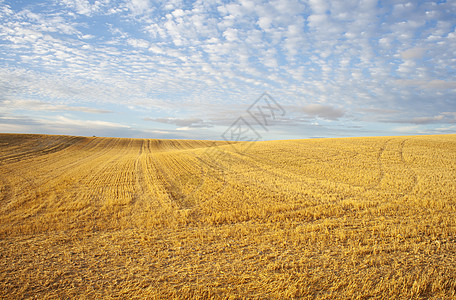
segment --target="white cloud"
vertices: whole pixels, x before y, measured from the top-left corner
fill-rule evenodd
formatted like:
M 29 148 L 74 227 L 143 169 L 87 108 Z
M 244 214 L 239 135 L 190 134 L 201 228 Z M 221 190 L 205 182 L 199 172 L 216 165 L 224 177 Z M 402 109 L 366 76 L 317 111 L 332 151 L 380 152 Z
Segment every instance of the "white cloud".
M 263 31 L 268 31 L 270 28 L 272 21 L 273 23 L 273 18 L 272 18 L 269 16 L 262 16 L 261 18 L 260 16 L 257 22 L 261 29 L 265 30 Z
M 407 60 L 410 59 L 421 59 L 423 56 L 425 52 L 425 49 L 420 47 L 415 47 L 417 48 L 412 48 L 402 52 L 401 55 L 402 58 Z
M 435 130 L 440 132 L 441 133 L 452 133 L 456 132 L 456 125 L 450 125 L 452 126 L 447 126 L 435 128 Z
M 443 112 L 442 114 L 446 116 L 454 117 L 452 118 L 456 120 L 456 112 Z
M 227 41 L 231 42 L 239 40 L 238 39 L 238 31 L 237 29 L 229 28 L 228 29 L 224 31 L 223 35 Z
M 95 38 L 95 35 L 90 34 L 84 34 L 86 35 L 82 35 L 81 38 L 81 39 L 88 40 L 86 39 L 91 39 Z
M 185 14 L 184 10 L 180 9 L 177 9 L 173 11 L 172 14 L 175 18 L 179 18 L 185 15 Z
M 402 117 L 402 118 L 382 120 L 382 122 L 391 123 L 414 124 L 418 125 L 435 124 L 445 124 L 443 123 L 451 124 L 456 123 L 456 113 L 454 112 L 444 112 L 433 116 L 425 116 L 415 117 L 411 118 L 407 116 Z
M 392 131 L 401 133 L 402 134 L 414 134 L 418 133 L 419 126 L 399 126 L 401 127 L 396 127 L 392 129 Z
M 137 39 L 129 38 L 128 40 L 127 38 L 127 43 L 132 46 L 136 48 L 148 48 L 149 46 L 149 42 L 145 40 L 141 39 Z
M 135 15 L 138 15 L 143 14 L 147 12 L 151 9 L 149 0 L 128 0 L 127 2 L 127 6 L 130 11 Z
M 96 120 L 82 120 L 74 119 L 62 116 L 59 116 L 54 119 L 48 120 L 46 123 L 49 125 L 59 125 L 64 127 L 71 126 L 79 127 L 96 128 L 129 128 L 129 126 L 118 123 Z
M 456 89 L 456 81 L 449 81 L 438 79 L 425 80 L 417 79 L 400 79 L 396 80 L 397 84 L 405 86 L 409 86 L 421 88 L 426 89 Z
M 92 5 L 90 4 L 88 0 L 62 0 L 62 4 L 64 4 L 71 8 L 75 9 L 75 11 L 79 14 L 85 15 L 89 16 L 90 15 L 97 10 L 97 4 L 99 3 L 97 0 L 96 4 Z
M 317 14 L 325 14 L 326 12 L 329 8 L 328 4 L 324 1 L 314 0 L 309 0 L 309 4 L 313 12 Z
M 75 135 L 90 135 L 94 134 L 104 136 L 130 136 L 139 133 L 126 125 L 119 123 L 97 120 L 84 120 L 72 118 L 64 116 L 40 117 L 32 117 L 11 115 L 3 116 L 0 115 L 0 132 L 12 132 L 16 133 L 20 132 L 37 133 L 51 133 Z

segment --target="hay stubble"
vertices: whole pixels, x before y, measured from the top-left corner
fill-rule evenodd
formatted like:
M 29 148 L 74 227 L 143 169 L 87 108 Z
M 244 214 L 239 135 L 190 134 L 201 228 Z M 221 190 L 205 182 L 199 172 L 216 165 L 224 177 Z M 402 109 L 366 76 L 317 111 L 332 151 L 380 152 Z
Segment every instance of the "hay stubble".
M 171 140 L 153 140 L 0 134 L 0 296 L 11 298 L 97 298 L 101 297 L 140 298 L 320 298 L 455 298 L 456 291 L 456 136 L 388 137 L 257 142 L 241 154 L 230 145 L 222 142 Z

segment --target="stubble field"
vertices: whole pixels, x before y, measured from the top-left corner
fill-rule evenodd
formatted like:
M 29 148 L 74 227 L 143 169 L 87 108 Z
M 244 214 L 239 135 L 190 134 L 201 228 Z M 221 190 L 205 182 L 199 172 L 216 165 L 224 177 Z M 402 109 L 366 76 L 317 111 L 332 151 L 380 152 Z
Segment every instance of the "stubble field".
M 59 136 L 0 134 L 0 298 L 42 298 L 93 299 L 101 298 L 284 299 L 356 299 L 379 298 L 417 299 L 456 299 L 456 135 L 267 141 L 252 144 L 183 140 L 157 140 Z

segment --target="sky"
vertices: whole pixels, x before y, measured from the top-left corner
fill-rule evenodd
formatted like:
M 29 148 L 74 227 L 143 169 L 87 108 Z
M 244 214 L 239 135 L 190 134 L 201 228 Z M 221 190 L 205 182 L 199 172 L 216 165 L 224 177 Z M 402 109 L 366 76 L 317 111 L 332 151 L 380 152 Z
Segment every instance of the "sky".
M 456 1 L 398 1 L 346 0 L 342 1 L 292 0 L 259 1 L 249 0 L 226 1 L 222 0 L 195 1 L 109 0 L 13 0 L 0 0 L 0 132 L 149 138 L 239 140 L 299 139 L 303 138 L 434 134 L 456 133 Z

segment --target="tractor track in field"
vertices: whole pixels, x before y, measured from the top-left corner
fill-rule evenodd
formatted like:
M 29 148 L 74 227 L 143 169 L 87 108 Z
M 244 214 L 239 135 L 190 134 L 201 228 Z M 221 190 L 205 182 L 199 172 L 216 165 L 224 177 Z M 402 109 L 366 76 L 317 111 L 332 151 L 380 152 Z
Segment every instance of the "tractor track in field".
M 61 151 L 65 149 L 74 145 L 74 141 L 82 139 L 78 137 L 72 137 L 65 140 L 61 139 L 51 142 L 47 143 L 43 143 L 36 148 L 32 150 L 19 153 L 6 154 L 0 157 L 0 164 L 12 164 L 17 162 L 36 159 L 37 157 L 44 156 Z
M 384 166 L 383 167 L 382 157 L 389 143 L 392 139 L 387 139 L 381 147 L 377 153 L 377 158 L 376 158 L 378 170 L 379 170 L 379 175 L 377 180 L 371 185 L 365 188 L 365 191 L 369 191 L 374 189 L 378 187 L 383 179 L 385 175 Z
M 193 193 L 186 194 L 183 190 L 181 181 L 182 173 L 177 173 L 176 170 L 182 170 L 186 172 L 184 164 L 180 168 L 176 167 L 179 162 L 175 160 L 172 155 L 177 151 L 185 150 L 186 144 L 172 143 L 173 149 L 169 151 L 165 151 L 157 150 L 157 141 L 150 140 L 143 149 L 136 161 L 137 176 L 136 181 L 138 192 L 146 197 L 151 197 L 155 199 L 161 207 L 166 208 L 177 206 L 178 209 L 188 209 L 197 205 L 190 198 Z M 141 156 L 145 155 L 144 162 L 141 163 Z M 150 188 L 151 184 L 154 188 Z
M 57 151 L 50 151 L 47 153 L 47 157 L 43 155 L 39 155 L 32 157 L 28 157 L 24 160 L 20 160 L 14 161 L 9 162 L 7 168 L 9 174 L 13 174 L 23 179 L 30 184 L 34 188 L 38 187 L 38 183 L 26 176 L 22 173 L 12 170 L 16 163 L 24 163 L 28 160 L 33 160 L 34 165 L 34 169 L 38 170 L 45 166 L 49 166 L 53 164 L 53 161 L 59 162 L 59 165 L 53 168 L 52 176 L 48 174 L 45 175 L 48 176 L 45 181 L 39 183 L 39 186 L 42 186 L 53 180 L 61 175 L 61 173 L 55 174 L 57 170 L 63 170 L 72 169 L 73 167 L 81 162 L 81 160 L 77 160 L 70 163 L 62 165 L 61 163 L 61 157 L 64 157 L 66 155 L 65 150 L 69 150 L 73 147 L 78 147 L 79 143 L 73 143 L 64 147 L 58 147 L 61 148 Z M 87 156 L 83 159 L 84 161 L 90 159 L 92 155 L 103 155 L 103 153 L 98 153 L 101 151 L 98 151 L 93 154 Z M 92 140 L 79 150 L 85 149 L 89 144 L 93 142 Z M 4 169 L 7 165 L 3 165 Z M 50 154 L 54 157 L 49 157 Z M 56 150 L 57 146 L 53 148 Z M 57 154 L 57 157 L 53 156 Z M 36 160 L 40 159 L 41 161 Z M 2 166 L 0 163 L 0 167 Z
M 144 170 L 142 166 L 141 165 L 141 160 L 144 152 L 143 148 L 144 148 L 147 141 L 143 141 L 141 144 L 139 152 L 137 157 L 135 161 L 135 183 L 136 187 L 135 194 L 132 205 L 134 205 L 138 203 L 139 202 L 137 198 L 141 198 L 139 199 L 142 200 L 146 197 L 146 190 L 144 186 L 146 182 L 144 174 Z
M 165 170 L 170 168 L 166 168 L 159 160 L 154 160 L 154 166 L 157 171 L 157 176 L 161 184 L 164 188 L 169 198 L 170 202 L 176 204 L 179 209 L 188 209 L 194 206 L 197 203 L 192 203 L 188 201 L 187 196 L 182 193 L 182 191 L 176 182 Z
M 187 153 L 187 150 L 195 150 L 203 147 L 186 148 L 186 143 L 181 145 L 175 144 L 173 150 L 169 151 L 159 151 L 157 152 L 152 149 L 148 149 L 149 156 L 146 165 L 146 171 L 138 174 L 139 178 L 137 184 L 142 193 L 148 193 L 143 187 L 147 182 L 147 178 L 155 178 L 155 185 L 161 186 L 158 190 L 163 192 L 158 194 L 162 206 L 167 207 L 176 205 L 178 209 L 184 210 L 193 208 L 217 195 L 225 187 L 226 183 L 223 176 L 223 170 L 213 160 L 206 160 L 199 155 L 191 151 Z M 194 196 L 204 185 L 205 178 L 216 178 L 222 185 L 211 190 L 211 195 L 203 198 L 196 202 Z M 183 150 L 188 157 L 181 161 L 175 157 L 175 154 Z M 193 160 L 198 165 L 195 169 L 189 166 Z M 166 194 L 167 202 L 163 197 Z
M 16 182 L 14 186 L 10 184 L 6 183 L 6 193 L 2 200 L 3 204 L 0 209 L 1 211 L 6 213 L 11 211 L 14 209 L 14 205 L 20 205 L 28 200 L 33 198 L 36 194 L 38 186 L 32 179 L 28 177 L 13 171 L 5 166 L 0 166 L 2 174 L 2 176 L 6 176 L 10 177 L 12 173 L 16 177 L 22 180 L 21 186 L 19 188 Z M 21 198 L 16 197 L 21 194 Z M 23 197 L 24 194 L 28 196 Z
M 283 172 L 285 166 L 280 163 L 274 163 L 273 161 L 248 153 L 230 152 L 225 155 L 225 157 L 231 156 L 230 159 L 241 159 L 244 165 L 249 165 L 251 169 L 258 173 L 263 175 L 267 174 L 272 177 L 279 178 L 282 180 L 295 184 L 309 184 L 306 182 L 310 179 L 314 180 L 318 182 L 322 182 L 326 180 L 312 175 L 308 173 L 303 173 L 298 166 L 291 168 L 287 168 L 287 173 Z M 248 178 L 241 171 L 233 173 L 229 171 L 226 172 L 231 176 L 235 176 L 239 182 L 249 183 L 270 191 L 274 191 L 274 188 L 267 185 L 262 184 L 254 178 Z M 348 159 L 345 157 L 337 157 L 343 152 L 337 151 L 336 153 L 322 160 L 318 160 L 315 158 L 307 158 L 303 164 L 311 164 L 316 162 L 314 161 L 323 162 L 334 162 L 339 160 Z M 364 186 L 346 183 L 346 182 L 330 180 L 331 183 L 348 185 L 352 187 L 364 187 Z M 352 159 L 360 154 L 356 151 L 347 158 Z
M 212 196 L 206 197 L 200 202 L 206 202 L 220 194 L 227 186 L 226 173 L 224 169 L 220 164 L 213 160 L 205 160 L 200 157 L 196 157 L 199 162 L 200 166 L 201 175 L 201 182 L 198 188 L 202 188 L 205 182 L 204 178 L 218 178 L 218 181 L 221 182 L 221 186 L 219 186 L 213 190 Z
M 149 156 L 151 153 L 150 140 L 144 140 L 141 145 L 138 155 L 135 161 L 135 188 L 134 192 L 135 198 L 132 203 L 135 207 L 135 212 L 141 212 L 146 204 L 149 205 L 153 203 L 152 199 L 157 201 L 157 205 L 163 207 L 163 203 L 159 200 L 154 198 L 154 190 L 151 190 L 149 181 L 152 177 L 150 174 L 148 160 Z M 136 215 L 133 212 L 132 215 Z
M 42 197 L 45 195 L 58 194 L 55 189 L 61 180 L 66 180 L 67 176 L 72 179 L 75 176 L 75 181 L 68 182 L 79 190 L 91 190 L 89 193 L 94 193 L 88 185 L 83 184 L 84 177 L 79 177 L 79 168 L 85 169 L 86 166 L 106 155 L 112 150 L 111 147 L 115 147 L 119 140 L 115 139 L 94 138 L 82 145 L 78 143 L 62 148 L 62 150 L 57 152 L 49 152 L 47 156 L 35 156 L 34 169 L 39 170 L 46 166 L 52 169 L 52 172 L 44 172 L 42 176 L 38 175 L 37 177 L 33 178 L 12 169 L 19 163 L 23 164 L 28 161 L 23 161 L 11 163 L 11 167 L 7 168 L 5 165 L 0 165 L 0 168 L 7 169 L 7 173 L 18 178 L 21 178 L 23 183 L 12 188 L 10 194 L 15 194 L 20 195 L 17 199 L 19 204 L 32 200 L 38 196 Z M 67 158 L 72 154 L 65 151 L 73 147 L 80 151 L 84 151 L 89 154 L 81 157 Z M 11 206 L 11 201 L 1 206 L 4 212 L 11 211 L 16 205 Z M 100 174 L 98 167 L 96 172 L 91 172 L 85 174 L 93 180 Z M 111 157 L 99 163 L 96 164 L 101 167 L 106 165 L 115 159 Z M 32 191 L 29 193 L 19 193 L 19 191 Z M 61 163 L 66 160 L 70 160 L 64 164 Z
M 13 191 L 12 187 L 10 183 L 6 178 L 5 176 L 1 176 L 0 179 L 0 211 L 4 209 L 8 204 L 12 196 L 12 191 Z
M 417 185 L 418 183 L 418 178 L 416 173 L 410 165 L 406 162 L 403 154 L 404 150 L 404 146 L 407 141 L 411 139 L 404 139 L 400 144 L 399 153 L 400 159 L 402 163 L 405 167 L 412 175 L 411 174 L 412 185 L 405 189 L 404 194 L 404 196 L 410 194 Z

